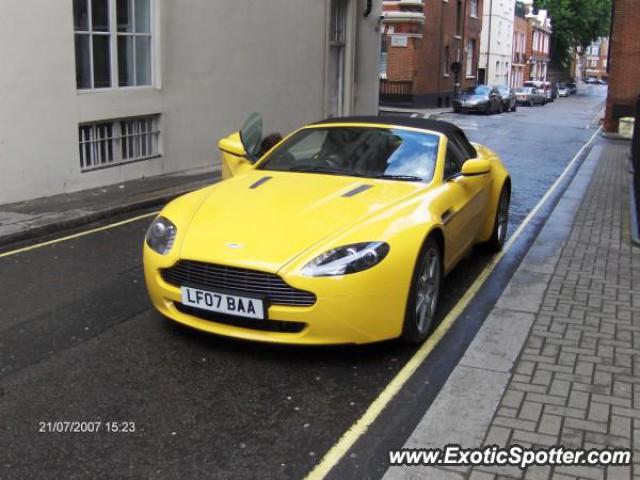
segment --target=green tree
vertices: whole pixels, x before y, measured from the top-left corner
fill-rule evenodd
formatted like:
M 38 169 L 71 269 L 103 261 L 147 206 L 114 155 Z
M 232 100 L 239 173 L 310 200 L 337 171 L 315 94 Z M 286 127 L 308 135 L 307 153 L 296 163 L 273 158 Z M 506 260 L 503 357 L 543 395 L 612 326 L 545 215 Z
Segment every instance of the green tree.
M 570 50 L 579 47 L 585 47 L 598 38 L 609 34 L 611 6 L 611 0 L 535 0 L 535 8 L 547 9 L 551 18 L 553 30 L 552 39 L 553 49 L 552 53 L 554 61 L 566 68 L 570 59 Z

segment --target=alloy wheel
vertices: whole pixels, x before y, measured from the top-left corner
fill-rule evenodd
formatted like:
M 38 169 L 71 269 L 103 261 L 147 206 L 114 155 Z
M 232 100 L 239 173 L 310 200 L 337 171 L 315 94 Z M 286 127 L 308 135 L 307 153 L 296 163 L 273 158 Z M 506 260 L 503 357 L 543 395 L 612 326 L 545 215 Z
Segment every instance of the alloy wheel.
M 501 195 L 499 204 L 498 208 L 497 223 L 497 237 L 500 244 L 504 244 L 506 237 L 508 225 L 509 215 L 509 197 L 507 191 L 503 190 Z
M 434 248 L 429 248 L 425 253 L 421 267 L 420 274 L 416 287 L 415 316 L 417 329 L 420 334 L 424 334 L 429 331 L 434 319 L 439 293 L 441 272 L 440 257 L 438 251 Z

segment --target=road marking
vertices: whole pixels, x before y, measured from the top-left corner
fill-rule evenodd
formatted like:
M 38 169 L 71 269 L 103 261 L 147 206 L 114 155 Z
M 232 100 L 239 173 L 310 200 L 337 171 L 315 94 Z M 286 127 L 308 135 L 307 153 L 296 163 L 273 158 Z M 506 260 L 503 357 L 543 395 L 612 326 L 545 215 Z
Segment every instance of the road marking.
M 0 258 L 6 257 L 33 250 L 54 244 L 100 232 L 128 224 L 146 218 L 157 215 L 159 212 L 156 211 L 127 219 L 122 221 L 96 228 L 70 235 L 56 239 L 40 243 L 10 251 L 4 253 L 0 253 Z
M 489 276 L 523 231 L 551 195 L 555 191 L 582 154 L 599 134 L 602 127 L 599 127 L 589 140 L 580 149 L 541 199 L 523 221 L 503 248 L 483 270 L 463 296 L 449 312 L 434 332 L 370 405 L 363 415 L 348 429 L 307 476 L 308 480 L 322 479 L 332 470 L 355 443 L 367 430 L 427 357 L 452 326 Z

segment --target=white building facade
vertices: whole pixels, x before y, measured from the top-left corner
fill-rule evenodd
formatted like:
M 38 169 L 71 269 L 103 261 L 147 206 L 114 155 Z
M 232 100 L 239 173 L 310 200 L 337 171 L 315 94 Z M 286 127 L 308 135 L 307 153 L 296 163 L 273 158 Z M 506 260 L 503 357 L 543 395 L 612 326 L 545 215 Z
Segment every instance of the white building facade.
M 479 59 L 478 83 L 494 85 L 509 85 L 513 53 L 513 44 L 515 1 L 511 0 L 484 0 L 483 5 L 483 17 Z
M 205 0 L 75 0 L 71 1 L 9 0 L 0 3 L 0 160 L 0 204 L 116 183 L 126 180 L 218 164 L 217 140 L 237 129 L 252 111 L 263 113 L 267 130 L 285 133 L 302 124 L 329 116 L 377 113 L 380 1 L 374 0 L 370 10 L 366 0 L 271 0 L 267 3 L 239 0 L 220 2 Z

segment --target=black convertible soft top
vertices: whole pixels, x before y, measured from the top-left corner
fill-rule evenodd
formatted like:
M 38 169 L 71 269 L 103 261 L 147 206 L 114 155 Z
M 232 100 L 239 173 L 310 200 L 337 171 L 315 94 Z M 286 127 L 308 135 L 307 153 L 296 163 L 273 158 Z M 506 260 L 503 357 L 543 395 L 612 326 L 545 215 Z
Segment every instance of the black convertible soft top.
M 455 125 L 449 122 L 413 117 L 389 116 L 350 116 L 348 117 L 335 117 L 326 119 L 316 123 L 314 125 L 333 123 L 340 123 L 344 122 L 353 123 L 374 123 L 410 127 L 424 129 L 439 132 L 448 136 L 453 133 L 462 133 L 461 129 Z
M 364 123 L 394 125 L 423 129 L 438 132 L 446 135 L 449 139 L 453 138 L 458 141 L 469 154 L 469 158 L 475 158 L 477 155 L 475 148 L 471 145 L 463 131 L 459 127 L 452 123 L 443 121 L 414 117 L 388 116 L 351 116 L 347 117 L 337 117 L 329 118 L 313 124 L 318 125 L 334 123 Z

